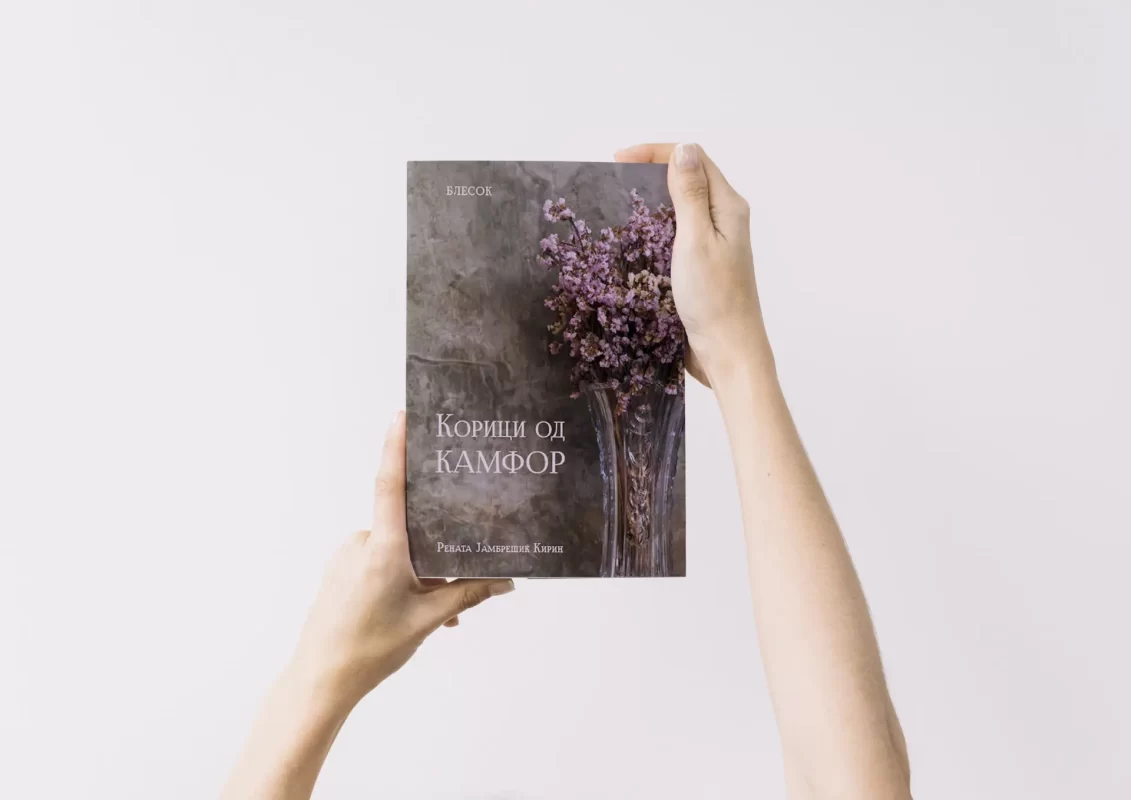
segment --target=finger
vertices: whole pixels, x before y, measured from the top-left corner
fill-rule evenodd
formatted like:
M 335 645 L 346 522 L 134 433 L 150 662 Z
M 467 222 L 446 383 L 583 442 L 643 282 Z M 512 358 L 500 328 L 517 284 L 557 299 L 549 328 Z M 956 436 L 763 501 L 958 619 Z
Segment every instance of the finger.
M 672 152 L 667 175 L 669 191 L 672 198 L 677 224 L 677 236 L 689 231 L 696 239 L 713 235 L 716 227 L 711 212 L 711 188 L 700 147 L 694 144 L 678 144 Z
M 512 592 L 515 587 L 512 579 L 457 579 L 441 587 L 436 588 L 423 596 L 424 621 L 429 630 L 443 625 L 463 612 L 475 607 L 489 598 Z
M 447 585 L 450 582 L 445 578 L 420 578 L 419 582 L 425 593 L 434 591 L 439 587 Z M 456 616 L 444 621 L 443 626 L 451 628 L 459 626 L 459 618 Z
M 635 145 L 618 151 L 614 154 L 615 161 L 623 163 L 659 163 L 668 164 L 677 145 L 673 143 L 647 143 Z M 730 197 L 739 198 L 738 194 L 728 182 L 722 172 L 705 151 L 699 146 L 699 154 L 704 166 L 713 193 L 717 188 L 719 197 Z
M 647 143 L 635 145 L 618 151 L 614 154 L 615 161 L 625 163 L 668 163 L 675 145 L 674 143 Z
M 383 448 L 382 458 L 375 485 L 374 518 L 370 542 L 381 545 L 404 541 L 407 547 L 405 505 L 405 416 L 403 411 L 399 411 L 387 431 Z

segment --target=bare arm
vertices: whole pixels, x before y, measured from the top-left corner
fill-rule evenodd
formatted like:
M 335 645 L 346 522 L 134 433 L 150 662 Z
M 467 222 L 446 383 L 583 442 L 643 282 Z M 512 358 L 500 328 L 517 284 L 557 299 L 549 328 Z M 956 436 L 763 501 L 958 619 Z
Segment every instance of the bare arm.
M 722 410 L 732 450 L 741 499 L 751 587 L 761 649 L 783 744 L 791 796 L 812 799 L 831 797 L 898 798 L 909 797 L 909 767 L 902 733 L 887 691 L 875 637 L 862 589 L 834 518 L 804 450 L 777 382 L 758 358 L 745 355 L 729 366 L 713 365 L 708 370 Z
M 350 711 L 337 698 L 336 693 L 307 680 L 289 668 L 279 678 L 264 701 L 242 754 L 223 795 L 224 800 L 251 798 L 267 800 L 305 800 L 311 796 L 315 782 L 337 733 Z
M 751 587 L 760 647 L 782 742 L 789 795 L 796 800 L 910 798 L 906 745 L 886 687 L 877 643 L 861 586 L 835 519 L 803 447 L 780 388 L 757 297 L 749 235 L 749 207 L 697 145 L 641 145 L 618 154 L 618 160 L 669 162 L 669 184 L 678 224 L 672 268 L 673 291 L 691 345 L 690 371 L 714 389 L 724 418 L 735 467 L 741 503 Z
M 405 519 L 405 415 L 398 414 L 387 434 L 377 486 L 372 530 L 356 533 L 340 549 L 331 562 L 292 659 L 268 695 L 223 794 L 223 800 L 307 800 L 335 737 L 353 708 L 371 690 L 407 662 L 425 638 L 440 627 L 457 626 L 459 614 L 491 596 L 509 592 L 515 587 L 512 580 L 418 580 L 410 564 Z

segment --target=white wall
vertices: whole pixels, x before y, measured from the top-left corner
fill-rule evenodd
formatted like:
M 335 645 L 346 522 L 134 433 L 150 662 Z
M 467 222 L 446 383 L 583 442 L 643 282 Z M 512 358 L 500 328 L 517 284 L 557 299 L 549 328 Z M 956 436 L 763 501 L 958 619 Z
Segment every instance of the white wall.
M 787 395 L 858 564 L 877 623 L 892 689 L 911 746 L 917 798 L 1075 798 L 1131 795 L 1128 464 L 1131 123 L 1128 5 L 1119 2 L 813 3 L 410 3 L 392 10 L 374 2 L 104 3 L 4 3 L 0 24 L 0 795 L 22 798 L 201 798 L 216 794 L 265 685 L 289 649 L 328 552 L 366 518 L 380 435 L 403 396 L 404 161 L 411 158 L 600 159 L 636 140 L 700 140 L 752 202 L 760 285 Z M 719 415 L 705 389 L 689 394 L 689 579 L 655 583 L 528 582 L 441 634 L 355 712 L 328 761 L 317 796 L 419 798 L 720 798 L 781 796 L 780 754 L 753 635 L 737 510 Z

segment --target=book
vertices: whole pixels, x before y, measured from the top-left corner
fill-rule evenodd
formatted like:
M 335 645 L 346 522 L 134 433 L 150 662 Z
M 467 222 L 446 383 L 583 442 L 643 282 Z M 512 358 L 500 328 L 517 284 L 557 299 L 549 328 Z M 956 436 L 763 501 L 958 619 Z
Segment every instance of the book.
M 420 161 L 407 164 L 407 221 L 406 498 L 410 556 L 419 577 L 565 577 L 682 576 L 686 572 L 683 393 L 683 336 L 670 287 L 670 264 L 675 225 L 663 164 Z

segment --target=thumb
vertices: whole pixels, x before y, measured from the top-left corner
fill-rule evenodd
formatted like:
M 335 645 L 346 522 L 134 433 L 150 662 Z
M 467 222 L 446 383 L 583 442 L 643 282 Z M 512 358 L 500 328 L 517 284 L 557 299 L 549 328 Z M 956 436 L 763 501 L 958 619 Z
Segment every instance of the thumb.
M 404 411 L 398 411 L 387 431 L 382 453 L 382 457 L 375 488 L 374 516 L 370 541 L 377 545 L 389 539 L 403 538 L 406 525 L 405 469 L 406 427 Z
M 695 144 L 678 144 L 673 150 L 669 163 L 668 178 L 669 191 L 675 211 L 677 228 L 699 234 L 714 230 L 714 223 L 711 216 L 710 185 L 701 149 Z
M 514 581 L 509 579 L 457 579 L 428 592 L 425 596 L 426 602 L 426 623 L 430 629 L 438 627 L 454 617 L 478 605 L 491 597 L 508 593 L 514 590 Z

